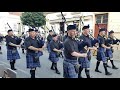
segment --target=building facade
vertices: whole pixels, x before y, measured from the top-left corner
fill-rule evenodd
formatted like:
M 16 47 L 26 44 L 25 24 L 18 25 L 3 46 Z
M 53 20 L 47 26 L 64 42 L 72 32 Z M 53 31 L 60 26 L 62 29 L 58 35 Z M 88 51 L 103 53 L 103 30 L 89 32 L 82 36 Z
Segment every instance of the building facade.
M 120 38 L 120 22 L 119 18 L 120 20 L 119 14 L 120 16 L 120 12 L 63 12 L 64 17 L 66 18 L 66 22 L 68 25 L 71 24 L 78 24 L 78 28 L 81 33 L 81 29 L 83 26 L 83 23 L 84 23 L 84 25 L 88 25 L 89 23 L 90 27 L 90 31 L 93 36 L 96 37 L 98 36 L 99 28 L 105 28 L 108 30 L 106 31 L 114 30 L 115 34 L 116 37 L 119 38 Z M 48 20 L 47 24 L 46 25 L 51 29 L 52 29 L 51 26 L 53 26 L 54 30 L 58 33 L 62 30 L 61 27 L 62 25 L 64 29 L 65 32 L 67 28 L 66 29 L 67 25 L 65 23 L 61 23 L 63 22 L 62 17 L 60 12 L 56 12 L 56 13 L 47 14 L 46 17 Z M 81 22 L 81 19 L 80 19 L 81 17 L 83 22 L 82 24 Z
M 63 14 L 66 19 L 66 23 L 62 23 L 65 21 L 61 18 L 63 18 L 61 14 L 61 12 L 44 12 L 44 13 L 46 16 L 46 27 L 45 25 L 44 29 L 40 28 L 41 33 L 45 33 L 45 31 L 48 35 L 48 31 L 52 29 L 57 33 L 60 33 L 60 31 L 66 31 L 67 29 L 67 25 L 74 24 L 76 24 L 78 28 L 78 29 L 81 33 L 81 29 L 83 26 L 83 24 L 86 25 L 90 24 L 90 30 L 91 34 L 95 37 L 97 37 L 99 30 L 98 26 L 102 28 L 106 27 L 108 31 L 113 30 L 115 31 L 115 36 L 120 39 L 120 22 L 119 18 L 120 20 L 119 14 L 120 16 L 120 12 L 63 12 Z M 1 34 L 2 32 L 5 36 L 7 34 L 7 30 L 11 27 L 14 31 L 16 35 L 23 33 L 21 32 L 25 32 L 29 29 L 28 28 L 27 26 L 23 26 L 21 23 L 20 17 L 22 13 L 23 12 L 0 12 L 0 26 Z M 10 27 L 8 26 L 9 23 Z M 82 22 L 83 20 L 83 23 Z
M 7 34 L 8 29 L 12 29 L 13 30 L 15 35 L 18 35 L 21 31 L 22 26 L 21 23 L 20 16 L 19 15 L 15 15 L 8 12 L 0 12 L 0 29 L 2 34 L 5 35 Z

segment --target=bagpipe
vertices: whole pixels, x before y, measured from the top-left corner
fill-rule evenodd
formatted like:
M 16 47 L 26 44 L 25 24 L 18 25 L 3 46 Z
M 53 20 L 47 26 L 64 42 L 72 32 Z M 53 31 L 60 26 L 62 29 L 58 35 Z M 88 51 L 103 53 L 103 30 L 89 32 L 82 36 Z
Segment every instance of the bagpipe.
M 63 49 L 63 43 L 59 41 L 58 40 L 59 44 L 59 50 L 62 49 Z M 61 56 L 63 59 L 63 53 L 61 52 L 56 54 L 58 55 L 59 58 Z
M 19 45 L 21 44 L 22 40 L 20 37 L 16 36 L 14 36 L 16 40 L 16 44 Z M 8 23 L 7 24 L 11 30 L 12 30 L 12 29 Z
M 87 53 L 87 48 L 84 47 L 89 47 L 90 46 L 88 42 L 82 41 L 77 41 L 78 45 L 78 48 L 79 52 L 82 51 L 84 51 L 84 53 Z
M 20 45 L 22 41 L 22 39 L 16 36 L 15 37 L 17 44 L 18 45 Z
M 63 43 L 59 42 L 59 49 L 62 49 L 63 47 Z
M 39 48 L 42 48 L 44 46 L 45 42 L 43 39 L 43 37 L 42 39 L 39 35 L 37 38 L 37 39 L 39 46 Z
M 97 47 L 98 45 L 95 44 L 99 43 L 99 40 L 94 38 L 95 39 L 91 41 L 92 45 L 93 46 Z

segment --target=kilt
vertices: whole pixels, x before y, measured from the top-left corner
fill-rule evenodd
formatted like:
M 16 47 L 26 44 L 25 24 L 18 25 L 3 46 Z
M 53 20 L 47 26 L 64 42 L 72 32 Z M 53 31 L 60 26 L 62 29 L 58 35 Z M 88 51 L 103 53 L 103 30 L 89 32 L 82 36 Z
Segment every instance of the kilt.
M 58 58 L 56 53 L 54 52 L 50 52 L 49 55 L 49 60 L 52 62 L 57 63 L 59 60 L 59 58 Z
M 63 77 L 66 78 L 78 78 L 78 74 L 75 69 L 75 65 L 78 63 L 77 60 L 71 60 L 65 59 L 63 62 Z
M 27 53 L 26 56 L 26 60 L 27 68 L 31 68 L 29 69 L 33 68 L 40 67 L 40 61 L 35 62 L 34 59 L 35 56 L 40 56 L 40 53 Z
M 10 49 L 7 49 L 7 60 L 15 60 L 20 59 L 20 56 L 17 50 L 17 48 L 15 53 L 12 53 L 12 51 L 14 50 Z
M 107 58 L 113 58 L 113 54 L 111 49 L 106 49 L 106 53 L 105 53 Z
M 90 68 L 90 62 L 87 57 L 83 58 L 84 57 L 80 57 L 78 60 L 78 61 L 82 68 Z
M 104 48 L 99 48 L 97 52 L 97 60 L 100 61 L 106 62 L 107 58 L 106 60 L 105 52 Z

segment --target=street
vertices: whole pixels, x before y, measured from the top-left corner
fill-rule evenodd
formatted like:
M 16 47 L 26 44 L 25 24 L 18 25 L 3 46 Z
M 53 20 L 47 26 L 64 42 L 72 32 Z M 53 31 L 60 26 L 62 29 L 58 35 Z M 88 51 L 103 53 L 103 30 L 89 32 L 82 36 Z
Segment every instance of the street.
M 36 78 L 63 78 L 63 60 L 61 57 L 60 60 L 58 62 L 58 68 L 61 73 L 60 75 L 56 74 L 55 71 L 51 70 L 50 68 L 52 63 L 48 60 L 48 56 L 49 56 L 47 51 L 44 51 L 44 55 L 40 57 L 40 59 L 41 67 L 39 68 L 37 68 L 36 73 Z M 113 74 L 110 76 L 106 76 L 105 73 L 104 68 L 102 62 L 101 63 L 99 67 L 99 70 L 103 72 L 102 73 L 98 73 L 94 71 L 94 70 L 96 66 L 96 61 L 95 57 L 92 57 L 91 64 L 91 68 L 90 75 L 91 73 L 91 78 L 120 78 L 120 65 L 120 61 L 114 61 L 115 65 L 119 68 L 118 70 L 115 70 L 111 68 L 108 68 L 108 70 Z M 16 61 L 16 65 L 17 71 L 16 69 L 17 74 L 17 78 L 30 78 L 29 68 L 28 70 L 26 67 L 26 55 L 24 54 L 22 54 L 22 50 L 20 49 L 18 49 L 21 59 L 20 59 Z M 5 44 L 5 42 L 2 46 L 2 53 L 4 54 L 0 54 L 0 64 L 4 64 L 6 67 L 10 68 L 9 61 L 7 59 L 7 52 Z M 82 74 L 83 78 L 87 78 L 86 77 L 84 69 L 82 72 L 83 72 Z M 111 64 L 109 61 L 109 65 L 111 66 Z

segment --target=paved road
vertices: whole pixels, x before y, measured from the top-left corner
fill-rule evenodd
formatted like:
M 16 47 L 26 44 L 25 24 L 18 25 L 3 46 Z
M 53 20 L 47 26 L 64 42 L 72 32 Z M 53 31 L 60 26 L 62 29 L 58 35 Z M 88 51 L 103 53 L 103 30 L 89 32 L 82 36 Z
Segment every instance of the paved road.
M 58 68 L 61 73 L 60 75 L 56 74 L 55 71 L 54 71 L 50 69 L 51 63 L 48 59 L 48 55 L 47 51 L 44 51 L 44 54 L 41 58 L 40 56 L 41 68 L 37 68 L 36 73 L 36 77 L 39 78 L 63 78 L 63 59 L 60 58 L 59 62 L 58 63 Z M 106 76 L 104 70 L 102 62 L 101 63 L 99 69 L 100 71 L 101 69 L 102 73 L 98 73 L 94 71 L 96 65 L 96 61 L 95 57 L 92 57 L 91 64 L 91 74 L 92 78 L 120 78 L 120 69 L 116 70 L 114 70 L 110 68 L 107 69 L 114 74 L 110 75 L 112 76 Z M 17 78 L 30 78 L 29 69 L 26 69 L 26 61 L 25 54 L 22 54 L 21 49 L 18 49 L 19 53 L 20 53 L 21 59 L 19 59 L 16 63 L 16 68 L 19 69 L 15 72 L 17 72 Z M 4 64 L 6 67 L 10 67 L 9 64 L 8 60 L 7 62 L 6 51 L 6 46 L 4 45 L 2 45 L 2 50 L 3 54 L 0 54 L 0 63 Z M 120 61 L 114 61 L 116 66 L 120 68 Z M 86 77 L 84 71 L 84 69 L 82 75 L 85 79 Z M 109 64 L 110 65 L 111 65 L 110 61 Z

